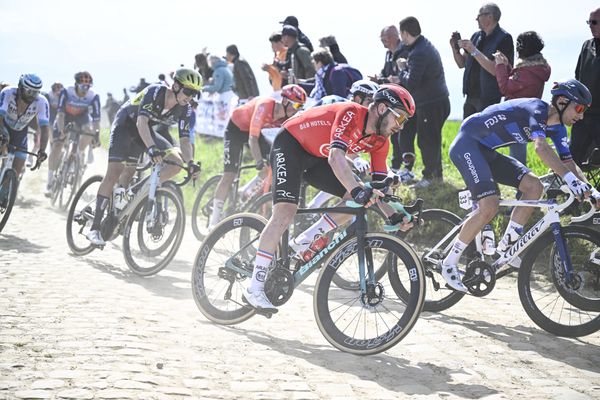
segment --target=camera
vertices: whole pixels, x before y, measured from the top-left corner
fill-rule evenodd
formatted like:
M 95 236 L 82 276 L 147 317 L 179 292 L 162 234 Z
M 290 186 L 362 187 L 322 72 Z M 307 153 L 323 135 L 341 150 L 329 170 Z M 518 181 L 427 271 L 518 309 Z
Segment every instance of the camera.
M 454 45 L 455 50 L 457 50 L 458 52 L 459 48 L 458 41 L 461 40 L 461 36 L 459 32 L 456 31 L 452 33 L 452 38 L 451 36 L 453 47 Z

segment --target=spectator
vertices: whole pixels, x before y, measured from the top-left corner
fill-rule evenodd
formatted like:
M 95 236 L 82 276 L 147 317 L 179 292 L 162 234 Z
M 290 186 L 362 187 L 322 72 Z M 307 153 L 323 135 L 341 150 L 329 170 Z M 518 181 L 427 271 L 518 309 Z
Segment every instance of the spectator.
M 202 77 L 204 82 L 208 82 L 211 77 L 213 72 L 208 62 L 208 55 L 204 48 L 202 52 L 195 55 L 195 66 L 196 70 L 200 73 Z
M 215 93 L 222 94 L 233 91 L 233 74 L 227 65 L 227 61 L 221 57 L 214 55 L 209 55 L 209 63 L 213 71 L 212 77 L 208 84 L 204 85 L 203 90 L 211 94 Z
M 407 59 L 400 58 L 397 60 L 399 84 L 405 87 L 412 94 L 416 107 L 415 115 L 406 124 L 399 137 L 401 150 L 414 154 L 414 138 L 416 133 L 424 167 L 423 172 L 423 179 L 414 187 L 427 187 L 435 180 L 442 180 L 442 160 L 441 155 L 442 133 L 442 127 L 450 112 L 449 92 L 446 85 L 443 67 L 440 55 L 436 48 L 421 33 L 421 28 L 418 20 L 414 17 L 407 17 L 400 21 L 399 26 L 401 40 L 408 52 Z M 409 142 L 405 143 L 405 137 Z
M 136 94 L 140 92 L 150 84 L 146 82 L 145 78 L 140 78 L 140 81 L 137 86 L 132 87 L 130 88 L 130 92 L 135 93 L 137 93 Z
M 299 25 L 298 19 L 294 16 L 289 16 L 279 23 L 283 25 L 283 26 L 288 25 L 293 26 L 297 30 L 298 34 L 298 41 L 306 47 L 311 53 L 315 50 L 309 38 L 300 30 Z
M 400 39 L 398 30 L 394 24 L 383 28 L 381 32 L 380 39 L 385 49 L 387 49 L 385 57 L 384 65 L 380 73 L 380 74 L 370 77 L 374 81 L 378 83 L 387 83 L 391 82 L 389 78 L 392 77 L 397 77 L 398 69 L 396 64 L 396 60 L 401 57 L 406 57 L 407 52 Z
M 167 81 L 166 76 L 164 73 L 160 73 L 158 76 L 158 80 L 157 83 L 164 85 L 168 87 L 169 87 L 172 85 Z
M 310 97 L 317 101 L 323 97 L 329 95 L 336 95 L 342 97 L 347 98 L 350 93 L 350 88 L 355 81 L 362 79 L 362 74 L 356 69 L 351 67 L 347 64 L 339 64 L 335 63 L 329 50 L 325 48 L 321 48 L 314 52 L 312 56 L 315 67 L 317 71 L 315 77 L 315 86 L 311 93 Z
M 574 161 L 580 166 L 588 157 L 590 152 L 596 147 L 600 147 L 600 8 L 591 12 L 587 23 L 591 29 L 592 38 L 584 42 L 579 56 L 575 72 L 575 78 L 581 82 L 589 88 L 592 95 L 592 105 L 585 111 L 583 119 L 573 125 L 571 133 L 571 143 L 570 148 Z
M 298 30 L 294 27 L 290 25 L 284 25 L 282 32 L 282 39 L 283 43 L 288 49 L 286 56 L 285 71 L 283 75 L 287 79 L 288 83 L 298 83 L 298 80 L 303 79 L 314 79 L 315 73 L 316 72 L 311 60 L 311 51 L 299 42 L 298 41 Z
M 465 68 L 463 79 L 463 93 L 466 97 L 463 112 L 463 119 L 486 108 L 487 106 L 500 102 L 502 96 L 495 77 L 495 64 L 493 60 L 493 53 L 500 51 L 506 56 L 511 67 L 514 62 L 514 53 L 512 36 L 499 26 L 501 14 L 499 7 L 494 3 L 487 3 L 480 8 L 476 19 L 480 30 L 474 33 L 469 40 L 459 40 L 460 35 L 455 31 L 450 41 L 455 62 L 460 69 Z
M 121 105 L 113 96 L 111 92 L 107 93 L 107 97 L 106 102 L 103 108 L 104 108 L 107 114 L 109 120 L 109 124 L 112 126 L 113 121 L 117 112 Z
M 128 93 L 126 89 L 127 88 L 123 88 L 123 93 L 124 95 L 123 100 L 121 104 L 123 104 L 129 100 L 130 98 Z
M 499 51 L 494 54 L 496 64 L 495 68 L 497 81 L 501 94 L 505 96 L 505 100 L 509 100 L 517 98 L 541 98 L 543 93 L 544 85 L 550 76 L 551 68 L 541 53 L 544 43 L 537 33 L 533 31 L 529 31 L 520 34 L 517 38 L 516 44 L 517 52 L 519 58 L 514 68 L 511 68 L 508 58 L 501 52 Z M 511 155 L 526 166 L 527 143 L 516 143 L 511 146 Z
M 341 63 L 346 64 L 348 63 L 346 58 L 341 52 L 338 44 L 334 36 L 327 36 L 319 39 L 320 47 L 323 48 L 327 48 L 333 56 L 333 60 L 337 63 Z
M 284 86 L 282 72 L 285 66 L 285 60 L 287 52 L 287 49 L 282 41 L 282 35 L 279 33 L 273 33 L 269 38 L 274 55 L 273 61 L 269 64 L 264 63 L 261 68 L 262 70 L 267 72 L 269 76 L 269 80 L 273 88 L 276 93 L 280 92 L 282 87 Z
M 248 62 L 244 59 L 240 57 L 239 51 L 236 45 L 232 44 L 226 48 L 226 60 L 233 65 L 234 89 L 239 98 L 239 104 L 243 104 L 255 97 L 259 96 L 259 91 L 255 76 Z

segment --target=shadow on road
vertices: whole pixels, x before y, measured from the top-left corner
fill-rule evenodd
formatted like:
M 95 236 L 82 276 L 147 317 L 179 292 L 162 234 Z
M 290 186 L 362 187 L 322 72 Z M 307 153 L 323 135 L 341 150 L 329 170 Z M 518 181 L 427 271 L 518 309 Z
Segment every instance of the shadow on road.
M 16 250 L 20 253 L 31 254 L 35 254 L 43 252 L 48 246 L 41 246 L 38 244 L 30 241 L 26 238 L 8 234 L 0 234 L 0 251 Z
M 335 372 L 351 374 L 362 380 L 372 381 L 389 390 L 407 395 L 430 395 L 442 392 L 451 393 L 469 398 L 479 398 L 499 393 L 498 391 L 480 384 L 451 383 L 454 379 L 453 374 L 471 374 L 471 372 L 462 369 L 452 369 L 429 363 L 417 363 L 412 366 L 410 360 L 389 356 L 384 353 L 368 357 L 354 355 L 342 352 L 328 346 L 323 346 L 272 336 L 266 333 L 247 330 L 239 327 L 230 327 L 222 326 L 221 328 L 278 352 L 287 357 L 296 357 L 307 361 L 315 365 Z

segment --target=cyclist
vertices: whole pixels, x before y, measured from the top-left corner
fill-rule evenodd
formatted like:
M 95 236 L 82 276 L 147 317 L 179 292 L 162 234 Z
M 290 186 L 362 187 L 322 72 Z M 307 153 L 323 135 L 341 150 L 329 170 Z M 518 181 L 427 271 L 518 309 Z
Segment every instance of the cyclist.
M 40 139 L 41 146 L 38 152 L 38 163 L 43 162 L 47 157 L 44 151 L 49 135 L 49 106 L 45 97 L 40 95 L 42 80 L 36 74 L 25 74 L 20 76 L 17 87 L 8 86 L 0 92 L 0 145 L 9 144 L 27 149 L 28 136 L 28 125 L 36 120 L 41 132 Z M 21 173 L 26 159 L 26 153 L 16 151 L 13 167 L 18 177 Z
M 189 137 L 190 133 L 190 119 L 192 112 L 190 101 L 202 91 L 202 79 L 199 73 L 191 69 L 181 68 L 174 72 L 172 87 L 168 87 L 160 84 L 149 85 L 121 106 L 115 117 L 111 131 L 107 171 L 99 187 L 93 223 L 87 237 L 93 245 L 105 245 L 99 230 L 103 216 L 113 192 L 113 188 L 117 182 L 123 187 L 127 187 L 135 172 L 135 166 L 140 156 L 145 150 L 153 163 L 160 163 L 165 155 L 164 150 L 174 147 L 166 139 L 152 129 L 160 124 L 177 125 L 182 155 L 171 153 L 166 158 L 179 163 L 186 162 L 190 172 L 195 174 L 199 171 L 197 165 L 193 163 L 192 150 Z M 162 183 L 179 173 L 180 168 L 173 165 L 167 165 L 162 169 L 160 179 Z
M 592 99 L 589 90 L 577 80 L 572 79 L 555 84 L 551 91 L 552 97 L 550 105 L 537 98 L 528 98 L 516 99 L 490 106 L 468 118 L 464 121 L 450 149 L 450 157 L 460 172 L 473 198 L 478 204 L 477 211 L 467 219 L 454 243 L 452 249 L 442 264 L 442 275 L 451 288 L 467 293 L 467 288 L 462 282 L 462 274 L 457 267 L 458 261 L 465 248 L 496 214 L 498 209 L 499 193 L 496 183 L 510 185 L 521 191 L 523 200 L 538 200 L 544 191 L 540 181 L 528 168 L 513 158 L 497 153 L 495 149 L 517 143 L 534 142 L 535 150 L 541 160 L 565 181 L 572 192 L 579 198 L 587 197 L 591 190 L 590 185 L 581 180 L 563 164 L 546 140 L 549 131 L 557 129 L 557 125 L 571 125 L 582 118 L 585 110 L 591 103 Z M 529 207 L 515 207 L 505 233 L 498 247 L 499 252 L 506 251 L 518 238 L 533 209 Z M 592 193 L 595 199 L 600 199 L 597 191 Z
M 414 114 L 415 108 L 413 98 L 407 90 L 398 85 L 389 84 L 381 86 L 374 96 L 374 101 L 368 108 L 351 102 L 343 102 L 309 109 L 284 123 L 281 131 L 274 140 L 270 156 L 273 170 L 273 214 L 260 236 L 251 285 L 244 290 L 243 296 L 252 307 L 277 312 L 264 293 L 265 279 L 279 240 L 292 221 L 296 213 L 301 179 L 316 187 L 346 200 L 351 199 L 365 206 L 373 205 L 376 201 L 371 199 L 374 191 L 356 180 L 346 160 L 346 153 L 369 152 L 371 157 L 373 179 L 383 179 L 387 174 L 386 160 L 389 147 L 389 136 L 399 131 L 407 120 Z M 349 215 L 324 214 L 319 221 L 304 234 L 308 237 L 323 234 L 350 219 Z M 411 224 L 405 225 L 403 216 L 389 212 L 393 223 L 398 224 L 401 229 L 408 228 Z M 300 243 L 305 248 L 309 248 L 310 244 Z
M 54 172 L 59 166 L 62 149 L 64 141 L 69 139 L 65 137 L 64 129 L 66 124 L 71 123 L 75 124 L 75 131 L 80 132 L 84 132 L 95 135 L 92 142 L 92 136 L 80 136 L 79 149 L 70 149 L 69 151 L 79 151 L 83 161 L 83 153 L 87 146 L 99 146 L 99 138 L 100 118 L 101 112 L 99 95 L 95 94 L 91 88 L 93 84 L 93 79 L 89 72 L 85 71 L 81 71 L 74 75 L 75 85 L 67 88 L 63 88 L 60 93 L 58 104 L 58 109 L 55 122 L 54 121 L 48 168 L 48 175 L 47 186 L 45 194 L 48 198 L 51 194 L 51 189 L 54 177 Z
M 259 182 L 265 179 L 270 170 L 263 159 L 267 158 L 270 150 L 270 144 L 261 133 L 261 129 L 277 127 L 300 110 L 306 101 L 306 93 L 303 88 L 295 84 L 290 84 L 283 87 L 281 93 L 282 100 L 277 100 L 272 97 L 258 97 L 239 107 L 234 110 L 224 136 L 224 173 L 215 191 L 212 213 L 209 222 L 209 230 L 220 221 L 224 202 L 240 166 L 240 158 L 243 144 L 248 143 L 252 156 L 255 160 L 259 178 Z

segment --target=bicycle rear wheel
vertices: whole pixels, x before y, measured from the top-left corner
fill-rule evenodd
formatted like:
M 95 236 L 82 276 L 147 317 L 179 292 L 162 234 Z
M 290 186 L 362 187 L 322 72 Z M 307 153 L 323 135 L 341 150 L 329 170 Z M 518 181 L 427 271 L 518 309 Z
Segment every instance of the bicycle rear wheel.
M 405 242 L 392 236 L 383 234 L 367 234 L 366 239 L 366 261 L 372 267 L 385 263 L 390 259 L 395 259 L 398 274 L 409 294 L 404 300 L 397 299 L 386 275 L 369 286 L 366 293 L 356 290 L 347 290 L 339 287 L 332 281 L 338 269 L 345 264 L 352 265 L 356 275 L 355 281 L 359 280 L 358 271 L 357 242 L 356 238 L 349 240 L 332 254 L 328 260 L 327 265 L 322 268 L 316 283 L 314 298 L 314 310 L 317 323 L 323 335 L 333 346 L 343 351 L 360 355 L 374 354 L 387 350 L 402 340 L 414 326 L 422 309 L 425 297 L 425 278 L 422 266 L 417 256 Z
M 15 202 L 18 185 L 18 179 L 16 173 L 13 169 L 7 169 L 4 175 L 4 177 L 0 185 L 0 233 L 7 222 Z
M 199 190 L 193 205 L 191 219 L 191 223 L 194 235 L 200 242 L 204 239 L 206 235 L 209 222 L 212 211 L 212 203 L 217 186 L 222 177 L 221 173 L 210 178 L 203 184 Z
M 183 205 L 176 192 L 169 187 L 161 187 L 156 190 L 155 202 L 148 206 L 148 196 L 144 197 L 135 207 L 129 216 L 123 235 L 123 253 L 127 264 L 134 273 L 143 276 L 154 275 L 167 266 L 174 257 L 182 242 L 185 225 L 185 215 Z M 141 229 L 144 233 L 141 238 L 136 233 Z
M 242 299 L 242 292 L 245 285 L 249 284 L 254 264 L 253 263 L 258 246 L 258 239 L 267 222 L 264 218 L 254 214 L 241 213 L 231 216 L 219 223 L 211 233 L 205 239 L 195 258 L 192 274 L 192 288 L 193 296 L 197 306 L 204 316 L 215 323 L 227 325 L 236 324 L 244 321 L 255 315 L 255 310 L 251 307 L 245 305 Z M 242 269 L 246 273 L 240 273 L 227 265 Z
M 533 243 L 523 258 L 519 271 L 518 282 L 519 296 L 524 309 L 531 319 L 541 328 L 557 336 L 576 337 L 588 335 L 600 330 L 600 235 L 592 229 L 579 226 L 569 226 L 560 228 L 570 257 L 575 277 L 568 283 L 552 232 L 547 232 Z
M 90 229 L 94 218 L 97 194 L 103 176 L 97 175 L 91 177 L 83 183 L 77 192 L 74 197 L 68 213 L 66 227 L 66 236 L 69 247 L 74 254 L 79 255 L 86 255 L 93 251 L 95 247 L 90 243 L 86 236 Z

